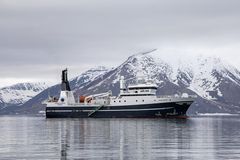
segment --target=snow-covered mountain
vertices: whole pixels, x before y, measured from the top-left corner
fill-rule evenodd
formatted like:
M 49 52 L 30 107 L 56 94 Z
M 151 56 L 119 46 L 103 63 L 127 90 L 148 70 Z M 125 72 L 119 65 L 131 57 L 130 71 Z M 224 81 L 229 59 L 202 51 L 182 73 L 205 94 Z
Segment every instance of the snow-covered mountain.
M 189 114 L 194 114 L 198 112 L 205 113 L 225 112 L 230 113 L 240 113 L 240 72 L 234 67 L 222 60 L 216 57 L 207 57 L 203 56 L 193 57 L 189 55 L 185 55 L 171 57 L 168 53 L 163 53 L 162 51 L 154 50 L 149 51 L 137 54 L 131 56 L 119 66 L 114 69 L 108 69 L 104 67 L 94 68 L 89 70 L 77 77 L 70 80 L 70 86 L 75 92 L 75 96 L 94 94 L 111 90 L 113 91 L 113 95 L 117 95 L 119 92 L 119 77 L 123 76 L 128 79 L 127 83 L 133 83 L 137 76 L 144 76 L 153 79 L 159 87 L 157 94 L 162 95 L 166 95 L 179 94 L 184 92 L 190 94 L 194 94 L 199 95 L 197 99 L 189 109 Z M 49 91 L 51 95 L 58 96 L 60 91 L 60 85 L 58 84 L 42 92 L 24 104 L 23 107 L 24 111 L 30 112 L 33 108 L 37 111 L 43 109 L 40 102 L 47 98 Z
M 72 88 L 71 88 L 72 90 L 79 89 L 86 85 L 90 82 L 91 82 L 100 77 L 109 71 L 110 71 L 110 68 L 108 68 L 104 66 L 99 66 L 92 68 L 88 70 L 80 75 L 72 79 L 70 79 L 70 84 Z
M 215 57 L 211 57 L 197 56 L 199 57 L 184 56 L 178 57 L 176 60 L 176 57 L 167 58 L 161 55 L 163 54 L 156 51 L 158 50 L 152 50 L 154 51 L 139 54 L 131 56 L 118 70 L 122 70 L 122 67 L 126 67 L 127 71 L 135 76 L 140 73 L 155 80 L 158 83 L 162 81 L 167 81 L 176 85 L 182 88 L 183 87 L 189 89 L 193 91 L 200 96 L 207 99 L 213 99 L 223 97 L 221 86 L 222 83 L 227 80 L 229 82 L 234 84 L 238 86 L 240 85 L 240 72 L 234 67 L 228 64 L 219 58 Z M 211 93 L 217 93 L 214 95 Z
M 46 83 L 20 83 L 7 87 L 1 88 L 0 91 L 0 103 L 2 107 L 10 105 L 21 105 L 35 96 L 39 93 L 46 89 L 48 86 L 47 87 Z
M 128 58 L 125 62 L 110 73 L 103 79 L 97 79 L 88 86 L 79 90 L 79 93 L 88 94 L 102 92 L 104 92 L 111 89 L 116 96 L 118 93 L 119 84 L 118 80 L 121 75 L 125 76 L 126 79 L 131 79 L 137 76 L 144 76 L 155 80 L 159 87 L 158 94 L 173 94 L 185 92 L 192 94 L 196 94 L 200 97 L 193 106 L 191 112 L 240 112 L 240 72 L 234 67 L 225 62 L 219 58 L 215 57 L 206 57 L 202 56 L 194 57 L 188 56 L 169 57 L 167 53 L 162 53 L 156 50 L 152 50 L 147 52 L 136 54 Z M 132 83 L 132 79 L 128 82 Z M 202 107 L 196 107 L 200 105 Z

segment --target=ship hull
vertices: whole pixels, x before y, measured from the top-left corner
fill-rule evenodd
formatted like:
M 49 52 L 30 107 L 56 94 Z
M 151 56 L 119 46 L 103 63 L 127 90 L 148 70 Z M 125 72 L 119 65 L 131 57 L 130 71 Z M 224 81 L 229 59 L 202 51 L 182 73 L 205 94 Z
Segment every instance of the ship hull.
M 185 102 L 176 102 L 148 104 L 135 105 L 123 106 L 109 106 L 111 105 L 103 106 L 89 106 L 85 105 L 71 106 L 50 106 L 52 107 L 47 106 L 46 109 L 46 117 L 49 118 L 150 118 L 180 116 L 185 116 L 188 109 L 193 102 L 194 101 L 187 101 Z

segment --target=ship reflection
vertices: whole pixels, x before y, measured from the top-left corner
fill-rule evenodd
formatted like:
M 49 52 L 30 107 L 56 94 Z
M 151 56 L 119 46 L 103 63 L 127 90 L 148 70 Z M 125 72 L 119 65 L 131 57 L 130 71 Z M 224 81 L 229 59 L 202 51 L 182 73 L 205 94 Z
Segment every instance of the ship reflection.
M 137 159 L 141 160 L 150 159 L 201 159 L 221 159 L 216 151 L 220 148 L 224 149 L 225 143 L 218 139 L 224 137 L 226 141 L 226 131 L 220 129 L 223 127 L 233 131 L 227 136 L 239 137 L 239 131 L 237 132 L 234 128 L 228 127 L 228 124 L 223 123 L 221 119 L 217 120 L 212 118 L 191 118 L 189 119 L 77 119 L 71 120 L 67 119 L 61 121 L 61 150 L 60 154 L 62 160 L 69 159 Z
M 69 125 L 69 121 L 64 121 L 61 125 L 61 151 L 60 156 L 61 154 L 61 160 L 67 160 L 67 151 L 70 146 L 69 140 L 70 138 L 70 128 L 68 127 Z
M 159 156 L 163 158 L 165 157 L 169 157 L 168 152 L 170 148 L 175 152 L 174 156 L 181 156 L 183 154 L 181 148 L 186 147 L 190 147 L 190 139 L 185 137 L 191 137 L 190 133 L 187 128 L 191 120 L 185 119 L 77 119 L 71 120 L 67 119 L 62 121 L 61 126 L 61 151 L 60 155 L 62 160 L 79 158 L 80 157 L 88 159 L 94 158 L 117 159 L 150 159 Z

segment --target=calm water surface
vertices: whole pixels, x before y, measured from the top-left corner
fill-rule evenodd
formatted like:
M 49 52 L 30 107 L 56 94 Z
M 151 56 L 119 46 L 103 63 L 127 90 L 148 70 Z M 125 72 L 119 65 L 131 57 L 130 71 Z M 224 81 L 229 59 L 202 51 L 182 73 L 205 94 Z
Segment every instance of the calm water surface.
M 20 117 L 2 116 L 0 119 L 0 160 L 21 159 L 112 159 L 169 159 L 180 159 L 189 160 L 193 159 L 206 160 L 214 159 L 218 160 L 233 159 L 240 160 L 240 116 L 234 116 L 195 117 L 187 119 L 45 119 L 45 117 Z

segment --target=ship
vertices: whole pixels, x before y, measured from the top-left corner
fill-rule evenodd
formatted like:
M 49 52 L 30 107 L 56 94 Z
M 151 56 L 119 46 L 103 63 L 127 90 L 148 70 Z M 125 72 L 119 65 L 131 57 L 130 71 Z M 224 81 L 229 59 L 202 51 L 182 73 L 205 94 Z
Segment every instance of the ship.
M 119 87 L 119 92 L 118 96 L 113 96 L 111 91 L 104 93 L 96 94 L 85 96 L 74 96 L 74 94 L 70 87 L 67 75 L 68 69 L 62 70 L 62 75 L 61 90 L 59 98 L 53 97 L 49 97 L 47 101 L 45 102 L 46 106 L 46 118 L 146 118 L 169 117 L 185 117 L 188 109 L 193 102 L 196 97 L 195 95 L 189 95 L 186 93 L 173 95 L 169 96 L 169 95 L 160 96 L 156 95 L 158 87 L 151 79 L 137 78 L 136 83 L 126 86 L 126 80 L 122 75 L 119 79 L 120 86 Z

